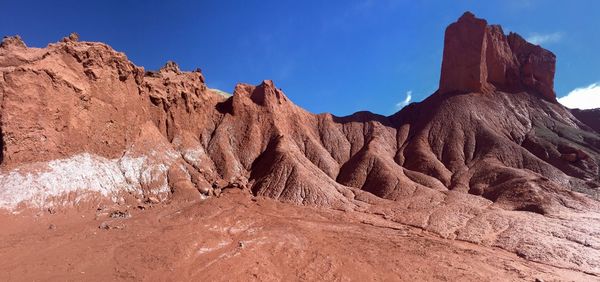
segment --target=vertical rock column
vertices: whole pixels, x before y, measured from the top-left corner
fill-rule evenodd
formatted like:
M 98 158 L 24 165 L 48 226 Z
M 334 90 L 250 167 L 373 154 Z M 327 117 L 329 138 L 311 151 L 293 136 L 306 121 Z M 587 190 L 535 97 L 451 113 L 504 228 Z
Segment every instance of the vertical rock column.
M 487 25 L 486 20 L 477 18 L 471 12 L 465 12 L 457 21 L 447 27 L 445 34 L 443 58 L 439 89 L 439 93 L 467 93 L 471 92 L 486 93 L 497 90 L 513 93 L 524 91 L 537 95 L 551 102 L 556 102 L 556 97 L 553 86 L 556 59 L 553 53 L 537 45 L 531 44 L 515 33 L 510 33 L 507 37 L 499 25 Z

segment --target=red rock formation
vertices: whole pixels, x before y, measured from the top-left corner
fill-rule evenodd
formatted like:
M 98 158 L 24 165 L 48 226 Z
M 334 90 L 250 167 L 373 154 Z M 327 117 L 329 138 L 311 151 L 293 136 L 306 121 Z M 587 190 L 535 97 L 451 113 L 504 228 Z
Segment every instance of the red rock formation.
M 600 132 L 600 109 L 591 109 L 585 110 L 575 109 L 571 109 L 572 114 L 578 119 L 584 123 L 592 129 L 598 132 Z
M 327 114 L 314 115 L 295 105 L 268 79 L 257 86 L 238 83 L 231 98 L 209 89 L 200 71 L 186 72 L 170 61 L 158 71 L 146 71 L 130 62 L 126 56 L 101 43 L 76 41 L 76 37 L 41 48 L 28 48 L 17 38 L 6 38 L 0 47 L 0 124 L 2 144 L 2 161 L 0 167 L 0 208 L 14 209 L 21 205 L 44 207 L 108 199 L 120 202 L 131 195 L 141 199 L 169 199 L 193 200 L 219 194 L 222 189 L 241 187 L 255 195 L 298 204 L 393 213 L 396 221 L 427 229 L 445 237 L 492 244 L 561 266 L 600 270 L 600 253 L 597 248 L 589 251 L 595 255 L 564 263 L 565 256 L 576 256 L 581 244 L 554 252 L 565 240 L 553 238 L 545 227 L 517 231 L 513 224 L 500 234 L 498 221 L 525 222 L 506 210 L 558 214 L 598 208 L 600 136 L 554 101 L 553 87 L 554 55 L 538 46 L 533 46 L 514 34 L 505 37 L 500 26 L 488 26 L 485 21 L 467 13 L 447 29 L 439 92 L 389 117 L 361 112 L 343 118 Z M 527 242 L 538 235 L 545 236 L 552 247 L 542 255 Z M 586 236 L 597 231 L 578 226 Z M 452 92 L 476 92 L 463 95 L 447 95 Z M 476 226 L 493 226 L 484 231 Z M 551 229 L 566 232 L 564 226 Z
M 5 36 L 0 44 L 0 48 L 8 49 L 13 48 L 25 48 L 27 47 L 23 41 L 22 40 L 20 36 L 16 35 L 17 36 Z
M 442 73 L 440 79 L 440 91 L 444 93 L 457 91 L 470 92 L 481 92 L 488 88 L 487 82 L 488 74 L 486 70 L 486 39 L 487 21 L 476 18 L 471 12 L 466 12 L 458 21 L 448 26 L 445 33 L 444 44 L 444 51 L 442 65 Z
M 544 88 L 551 82 L 545 58 L 553 58 L 551 53 L 525 42 L 516 35 L 505 36 L 499 26 L 488 26 L 485 21 L 467 13 L 448 28 L 443 66 L 441 92 L 388 118 L 368 113 L 360 113 L 342 118 L 329 115 L 313 115 L 297 107 L 270 80 L 256 86 L 238 84 L 232 97 L 228 98 L 208 89 L 200 72 L 182 72 L 174 62 L 169 62 L 157 72 L 145 71 L 129 62 L 125 56 L 100 43 L 78 42 L 76 35 L 42 49 L 28 48 L 17 38 L 6 38 L 0 50 L 2 105 L 2 167 L 8 172 L 15 169 L 27 171 L 30 165 L 62 160 L 52 167 L 66 169 L 71 159 L 89 155 L 93 173 L 81 172 L 77 179 L 109 174 L 108 183 L 94 183 L 92 190 L 110 194 L 123 190 L 133 190 L 145 197 L 158 193 L 175 192 L 186 195 L 198 190 L 211 195 L 211 182 L 249 179 L 253 193 L 297 203 L 327 205 L 355 205 L 346 196 L 357 188 L 390 199 L 400 199 L 428 189 L 469 192 L 497 201 L 507 179 L 540 175 L 551 180 L 547 186 L 556 191 L 566 188 L 592 192 L 579 187 L 598 187 L 597 152 L 588 148 L 577 148 L 585 157 L 574 160 L 559 149 L 573 140 L 578 122 L 562 107 L 544 105 L 536 96 L 516 93 L 508 96 L 493 89 Z M 551 207 L 562 200 L 545 201 L 511 197 L 504 202 L 509 209 L 529 205 Z M 34 181 L 41 191 L 50 184 L 68 191 L 84 187 L 72 187 L 58 178 L 45 181 Z M 443 95 L 444 91 L 456 91 L 487 92 L 485 97 Z M 585 146 L 597 147 L 597 135 L 584 140 Z M 493 181 L 484 176 L 498 174 L 500 178 Z M 6 178 L 8 185 L 22 178 Z M 526 181 L 522 189 L 533 189 Z M 468 52 L 454 52 L 461 47 Z
M 507 37 L 499 25 L 487 25 L 487 21 L 476 18 L 471 12 L 466 12 L 459 20 L 448 27 L 445 34 L 443 62 L 439 88 L 441 93 L 458 92 L 473 92 L 488 93 L 495 90 L 513 92 L 528 91 L 540 95 L 549 101 L 556 102 L 553 86 L 555 67 L 555 56 L 549 51 L 527 42 L 517 34 L 511 32 Z

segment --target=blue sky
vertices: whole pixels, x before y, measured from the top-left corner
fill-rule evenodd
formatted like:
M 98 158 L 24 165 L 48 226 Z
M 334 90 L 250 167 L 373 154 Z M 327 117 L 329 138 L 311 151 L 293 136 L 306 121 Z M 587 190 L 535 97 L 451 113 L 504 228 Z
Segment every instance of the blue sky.
M 338 115 L 346 115 L 363 109 L 386 115 L 393 114 L 411 93 L 411 101 L 420 101 L 435 91 L 438 85 L 445 27 L 459 17 L 464 11 L 469 10 L 493 23 L 502 24 L 506 33 L 510 30 L 537 41 L 557 55 L 556 91 L 561 97 L 576 89 L 600 89 L 596 83 L 600 82 L 600 1 L 559 1 L 513 0 L 491 1 L 413 1 L 391 0 L 299 1 L 278 0 L 254 1 L 126 1 L 49 1 L 1 0 L 0 35 L 20 34 L 29 46 L 42 47 L 75 31 L 86 41 L 102 41 L 123 52 L 136 64 L 156 70 L 168 60 L 175 60 L 185 71 L 201 67 L 209 86 L 231 92 L 237 82 L 257 83 L 270 78 L 297 104 L 312 112 L 331 112 Z

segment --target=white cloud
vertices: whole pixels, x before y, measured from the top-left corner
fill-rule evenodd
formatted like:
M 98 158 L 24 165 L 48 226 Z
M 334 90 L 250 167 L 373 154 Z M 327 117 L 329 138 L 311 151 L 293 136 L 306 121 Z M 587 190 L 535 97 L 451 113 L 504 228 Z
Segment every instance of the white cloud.
M 396 104 L 396 108 L 399 109 L 403 108 L 404 107 L 410 103 L 412 99 L 412 91 L 407 91 L 406 94 L 406 96 L 404 100 Z
M 529 42 L 538 45 L 557 42 L 561 40 L 563 36 L 563 33 L 559 32 L 553 32 L 555 33 L 541 34 L 537 33 L 533 33 L 528 37 L 525 39 Z
M 574 89 L 565 96 L 558 99 L 560 103 L 569 108 L 590 109 L 596 108 L 600 108 L 600 83 L 594 83 L 586 87 Z

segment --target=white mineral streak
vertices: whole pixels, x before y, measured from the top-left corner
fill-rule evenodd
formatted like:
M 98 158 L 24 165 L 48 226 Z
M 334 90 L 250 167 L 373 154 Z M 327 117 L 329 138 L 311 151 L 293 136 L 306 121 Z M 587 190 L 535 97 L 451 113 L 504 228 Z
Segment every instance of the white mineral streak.
M 135 156 L 127 151 L 122 158 L 110 159 L 87 153 L 79 154 L 68 158 L 24 165 L 9 171 L 0 173 L 0 208 L 9 209 L 14 209 L 21 203 L 31 207 L 43 208 L 56 205 L 53 199 L 68 195 L 75 195 L 75 203 L 83 199 L 85 195 L 96 194 L 114 199 L 120 194 L 127 192 L 139 195 L 145 194 L 164 195 L 170 191 L 167 180 L 167 171 L 178 157 L 177 153 L 168 151 L 160 152 L 152 151 L 147 155 Z
M 202 157 L 206 155 L 206 153 L 203 147 L 202 146 L 198 146 L 195 148 L 188 148 L 184 150 L 183 151 L 183 156 L 184 158 L 187 162 L 197 166 L 201 164 L 202 158 Z

